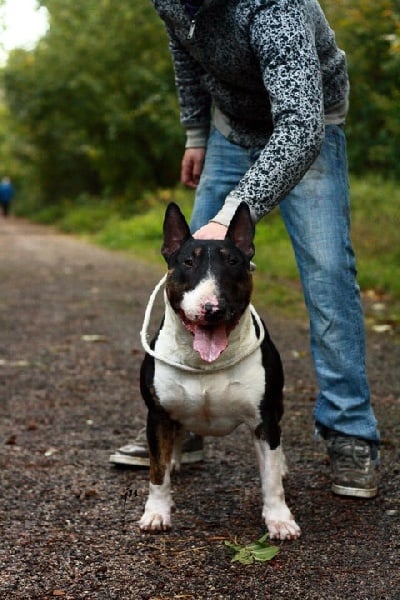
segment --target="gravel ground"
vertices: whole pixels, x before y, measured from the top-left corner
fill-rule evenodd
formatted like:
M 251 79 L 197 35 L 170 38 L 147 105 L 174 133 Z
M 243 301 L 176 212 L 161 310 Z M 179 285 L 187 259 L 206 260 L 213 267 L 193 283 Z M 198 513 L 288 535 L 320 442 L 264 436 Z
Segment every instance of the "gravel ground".
M 154 536 L 139 534 L 137 523 L 145 502 L 148 476 L 146 470 L 117 469 L 108 465 L 109 454 L 132 437 L 144 421 L 145 412 L 138 390 L 138 373 L 142 355 L 138 335 L 147 299 L 162 272 L 121 254 L 109 252 L 48 229 L 12 218 L 0 223 L 0 450 L 1 476 L 0 599 L 27 600 L 53 598 L 107 600 L 232 599 L 398 599 L 400 595 L 400 339 L 398 334 L 368 332 L 368 363 L 373 399 L 383 438 L 380 495 L 369 501 L 334 497 L 329 490 L 328 470 L 323 445 L 313 440 L 311 415 L 316 386 L 309 355 L 307 324 L 263 313 L 282 356 L 286 375 L 286 410 L 283 427 L 290 473 L 286 481 L 287 501 L 304 533 L 298 541 L 280 543 L 280 552 L 272 561 L 245 566 L 231 561 L 224 541 L 236 539 L 247 544 L 261 536 L 259 481 L 249 435 L 241 428 L 225 439 L 206 439 L 206 461 L 183 469 L 174 479 L 176 508 L 173 532 Z

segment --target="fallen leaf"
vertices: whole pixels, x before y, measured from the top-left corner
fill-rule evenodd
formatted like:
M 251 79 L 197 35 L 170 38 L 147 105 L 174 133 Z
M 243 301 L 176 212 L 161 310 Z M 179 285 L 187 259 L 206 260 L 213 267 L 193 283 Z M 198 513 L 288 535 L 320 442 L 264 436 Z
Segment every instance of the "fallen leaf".
M 234 555 L 230 562 L 240 562 L 241 564 L 248 565 L 256 561 L 261 562 L 269 561 L 276 556 L 280 549 L 279 546 L 272 546 L 267 542 L 268 534 L 266 534 L 258 540 L 245 546 L 238 544 L 236 538 L 234 543 L 225 540 L 225 544 L 234 554 Z
M 44 456 L 46 457 L 50 457 L 51 456 L 57 452 L 57 448 L 51 447 L 44 452 Z
M 371 307 L 373 311 L 378 312 L 383 312 L 386 308 L 386 304 L 385 304 L 382 302 L 375 302 Z
M 106 342 L 107 340 L 106 336 L 99 334 L 85 334 L 81 336 L 82 340 L 89 343 L 100 342 Z
M 0 362 L 0 366 L 22 367 L 26 367 L 31 365 L 30 361 L 24 360 L 16 360 L 10 361 L 5 359 L 1 359 Z
M 392 326 L 389 324 L 377 324 L 372 326 L 372 330 L 376 332 L 377 333 L 383 333 L 392 331 Z
M 293 350 L 291 351 L 293 358 L 298 359 L 304 358 L 307 357 L 307 352 L 305 351 L 301 351 Z

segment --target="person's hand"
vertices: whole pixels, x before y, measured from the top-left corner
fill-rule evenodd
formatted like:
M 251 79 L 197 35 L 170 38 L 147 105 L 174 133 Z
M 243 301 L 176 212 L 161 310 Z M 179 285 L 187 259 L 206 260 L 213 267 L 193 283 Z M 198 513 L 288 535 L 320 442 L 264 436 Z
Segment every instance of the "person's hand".
M 203 167 L 205 155 L 205 148 L 187 148 L 183 156 L 181 164 L 181 182 L 188 187 L 193 189 L 197 187 Z
M 219 223 L 215 222 L 210 222 L 202 227 L 193 234 L 193 237 L 196 239 L 208 240 L 217 239 L 224 239 L 227 231 L 227 227 Z

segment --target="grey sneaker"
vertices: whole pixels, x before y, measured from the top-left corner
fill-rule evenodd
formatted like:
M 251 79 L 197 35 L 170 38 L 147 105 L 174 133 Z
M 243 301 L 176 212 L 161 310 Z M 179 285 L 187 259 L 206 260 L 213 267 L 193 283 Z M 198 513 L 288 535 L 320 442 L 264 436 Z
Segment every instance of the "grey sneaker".
M 134 441 L 121 447 L 114 453 L 110 455 L 109 460 L 113 464 L 122 466 L 143 467 L 149 467 L 149 458 L 146 433 L 146 427 L 140 430 Z M 190 433 L 186 433 L 183 441 L 181 463 L 184 464 L 190 464 L 204 460 L 203 441 L 203 437 Z
M 329 432 L 327 436 L 327 450 L 330 461 L 332 481 L 332 492 L 339 495 L 346 496 L 352 496 L 364 498 L 372 498 L 376 496 L 378 491 L 378 480 L 377 467 L 379 458 L 376 446 L 363 439 L 359 439 L 355 437 L 342 435 L 335 432 Z

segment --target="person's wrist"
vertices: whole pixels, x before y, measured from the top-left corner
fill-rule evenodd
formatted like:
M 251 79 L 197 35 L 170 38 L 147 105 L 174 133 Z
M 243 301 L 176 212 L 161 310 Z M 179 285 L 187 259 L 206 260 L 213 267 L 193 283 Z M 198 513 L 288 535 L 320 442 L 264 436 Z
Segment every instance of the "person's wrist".
M 228 228 L 228 224 L 222 222 L 218 220 L 212 219 L 207 222 L 210 224 L 215 224 L 221 226 L 225 228 Z
M 209 131 L 208 127 L 201 126 L 197 127 L 191 127 L 186 130 L 186 142 L 185 147 L 186 149 L 193 148 L 205 148 L 207 144 L 208 135 Z

